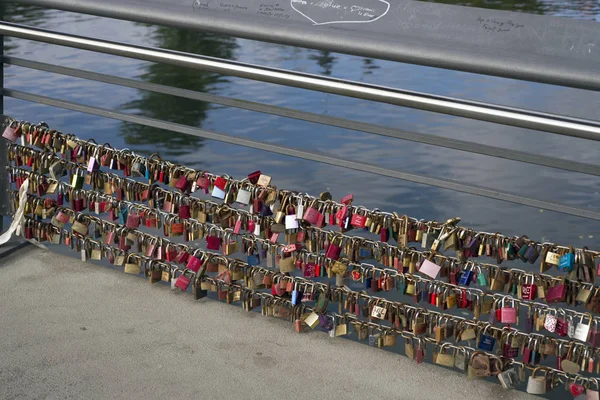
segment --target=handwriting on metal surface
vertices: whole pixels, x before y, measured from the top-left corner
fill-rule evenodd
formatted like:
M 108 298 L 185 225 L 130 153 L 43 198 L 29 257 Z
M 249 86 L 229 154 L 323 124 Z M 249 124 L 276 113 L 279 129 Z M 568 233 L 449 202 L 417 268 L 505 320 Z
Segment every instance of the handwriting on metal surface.
M 484 18 L 478 16 L 477 21 L 484 30 L 488 32 L 493 32 L 504 33 L 513 31 L 520 28 L 524 28 L 524 24 L 517 23 L 510 19 Z
M 348 23 L 368 23 L 373 22 L 381 18 L 387 14 L 390 8 L 390 3 L 384 0 L 362 0 L 358 5 L 356 0 L 290 0 L 293 9 L 311 22 L 316 25 Z

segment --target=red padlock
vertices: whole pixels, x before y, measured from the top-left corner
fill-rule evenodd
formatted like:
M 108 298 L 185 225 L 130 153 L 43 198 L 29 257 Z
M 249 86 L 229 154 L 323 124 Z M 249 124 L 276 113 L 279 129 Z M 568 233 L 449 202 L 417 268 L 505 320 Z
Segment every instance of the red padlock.
M 176 184 L 176 188 L 183 192 L 184 192 L 188 189 L 189 183 L 189 182 L 186 175 L 181 175 L 183 176 L 180 176 Z
M 339 224 L 342 224 L 346 217 L 348 213 L 348 207 L 345 205 L 338 210 L 335 216 Z
M 176 287 L 183 291 L 186 291 L 191 281 L 185 274 L 181 274 L 177 279 L 175 283 L 175 287 Z
M 227 185 L 227 181 L 225 178 L 221 177 L 217 177 L 214 182 L 214 186 L 224 191 Z
M 179 207 L 178 213 L 179 217 L 183 219 L 187 219 L 191 218 L 190 205 L 188 204 L 181 204 Z
M 202 260 L 194 256 L 190 256 L 188 260 L 186 267 L 187 269 L 191 270 L 196 273 L 200 270 L 200 268 L 202 265 Z
M 352 217 L 351 221 L 351 225 L 355 227 L 356 228 L 364 228 L 366 223 L 367 217 L 363 215 L 357 214 L 353 214 Z
M 187 262 L 188 262 L 189 258 L 190 258 L 190 254 L 186 251 L 182 249 L 183 250 L 180 250 L 175 259 L 175 262 L 179 264 L 183 264 Z
M 168 244 L 165 251 L 165 257 L 166 261 L 170 262 L 174 262 L 176 258 L 178 253 L 175 247 L 170 246 L 170 244 Z
M 319 219 L 323 217 L 322 213 L 316 208 L 315 208 L 317 200 L 315 199 L 311 204 L 306 210 L 303 216 L 303 220 L 313 225 L 318 225 Z
M 248 178 L 249 182 L 255 185 L 255 183 L 256 185 L 261 174 L 261 172 L 262 171 L 258 170 L 248 174 Z
M 210 186 L 210 179 L 205 176 L 203 174 L 197 179 L 196 183 L 197 187 L 202 188 L 200 189 L 208 190 Z
M 341 241 L 341 237 L 342 236 L 333 238 L 326 252 L 326 257 L 331 259 L 333 260 L 337 260 L 340 258 L 341 250 L 342 250 L 341 246 L 335 245 L 336 239 L 340 239 L 340 243 Z
M 220 237 L 209 235 L 206 239 L 207 245 L 207 249 L 212 250 L 219 250 L 221 246 L 222 239 Z
M 537 293 L 537 287 L 535 284 L 535 279 L 533 275 L 526 274 L 528 275 L 524 275 L 525 281 L 525 283 L 521 285 L 521 291 L 522 299 L 525 300 L 535 300 Z M 532 283 L 531 284 L 527 283 L 528 278 L 530 277 Z
M 350 205 L 352 203 L 353 199 L 353 194 L 350 194 L 343 197 L 340 202 L 345 205 Z

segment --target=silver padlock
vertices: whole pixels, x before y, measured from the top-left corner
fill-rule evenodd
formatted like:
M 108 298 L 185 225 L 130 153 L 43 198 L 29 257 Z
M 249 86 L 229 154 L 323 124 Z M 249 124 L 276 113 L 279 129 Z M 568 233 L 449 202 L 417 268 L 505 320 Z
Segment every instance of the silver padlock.
M 527 383 L 527 387 L 526 391 L 530 394 L 546 394 L 547 369 L 542 367 L 538 367 L 533 370 L 532 374 L 529 378 Z M 538 376 L 537 373 L 541 370 L 545 371 L 543 376 Z

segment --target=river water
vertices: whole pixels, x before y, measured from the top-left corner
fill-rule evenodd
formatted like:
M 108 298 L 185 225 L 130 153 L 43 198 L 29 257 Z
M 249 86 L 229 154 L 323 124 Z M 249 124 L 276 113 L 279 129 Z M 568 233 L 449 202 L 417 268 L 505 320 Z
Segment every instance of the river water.
M 5 69 L 6 87 L 193 126 L 246 138 L 332 154 L 339 157 L 409 172 L 462 181 L 467 183 L 596 210 L 600 192 L 600 180 L 594 177 L 512 162 L 326 126 L 104 84 L 11 66 Z M 44 120 L 57 129 L 145 154 L 158 151 L 167 159 L 220 174 L 227 173 L 237 178 L 257 169 L 272 176 L 277 186 L 315 194 L 328 189 L 336 199 L 354 192 L 355 203 L 427 219 L 445 220 L 453 216 L 462 216 L 464 226 L 512 235 L 528 234 L 529 238 L 596 248 L 600 230 L 597 223 L 579 218 L 503 202 L 272 154 L 12 99 L 5 99 L 6 114 L 35 122 Z M 347 55 L 218 36 L 203 33 L 134 23 L 52 10 L 7 6 L 6 20 L 64 32 L 182 51 L 401 88 L 588 118 L 598 118 L 599 96 L 592 92 L 370 59 Z M 15 39 L 6 38 L 6 54 L 25 58 L 179 87 L 438 135 L 528 151 L 597 164 L 598 143 L 392 106 L 196 71 Z M 598 20 L 599 1 L 470 1 L 464 5 L 591 20 Z

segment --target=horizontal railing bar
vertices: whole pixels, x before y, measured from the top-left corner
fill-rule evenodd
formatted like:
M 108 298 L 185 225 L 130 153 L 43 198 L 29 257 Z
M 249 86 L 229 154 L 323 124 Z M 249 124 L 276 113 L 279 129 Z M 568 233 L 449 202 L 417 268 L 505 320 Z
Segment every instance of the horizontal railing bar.
M 221 8 L 220 2 L 196 1 L 202 8 L 193 11 L 192 0 L 19 0 L 19 3 L 125 20 L 219 34 L 261 41 L 322 50 L 413 64 L 578 88 L 600 91 L 599 58 L 596 54 L 599 27 L 595 22 L 486 9 L 406 0 L 392 3 L 388 15 L 374 23 L 313 25 L 293 10 L 292 2 L 278 2 L 287 18 L 257 16 L 262 2 L 245 0 L 241 9 Z M 486 32 L 479 20 L 486 19 L 510 22 L 524 27 L 513 29 L 509 32 Z
M 234 61 L 167 50 L 120 43 L 60 33 L 8 23 L 0 23 L 0 34 L 110 54 L 192 68 L 261 81 L 336 94 L 446 114 L 530 129 L 540 130 L 585 139 L 600 141 L 600 122 L 521 109 L 404 90 L 292 71 L 253 65 Z
M 348 129 L 425 144 L 521 162 L 590 175 L 600 176 L 600 165 L 596 165 L 508 149 L 439 136 L 419 133 L 368 123 L 325 115 L 318 114 L 277 106 L 178 88 L 88 71 L 8 56 L 4 56 L 2 60 L 7 64 L 111 84 L 202 101 L 289 118 Z
M 156 128 L 255 149 L 308 160 L 374 174 L 442 188 L 474 195 L 548 210 L 589 219 L 600 220 L 600 212 L 582 209 L 563 204 L 534 199 L 496 190 L 465 184 L 452 180 L 443 180 L 427 176 L 408 173 L 376 166 L 371 164 L 332 157 L 322 154 L 300 150 L 294 148 L 250 140 L 226 134 L 208 131 L 193 127 L 175 123 L 96 107 L 24 92 L 12 89 L 2 88 L 2 95 L 18 99 L 57 107 Z

